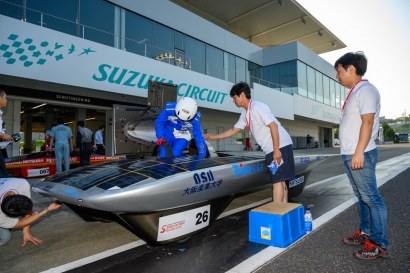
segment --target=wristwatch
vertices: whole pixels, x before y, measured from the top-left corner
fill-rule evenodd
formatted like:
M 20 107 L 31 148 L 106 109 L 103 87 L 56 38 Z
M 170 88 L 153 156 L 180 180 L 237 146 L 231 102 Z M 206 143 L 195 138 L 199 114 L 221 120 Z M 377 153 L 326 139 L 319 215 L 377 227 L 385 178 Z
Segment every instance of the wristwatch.
M 49 212 L 50 212 L 47 206 L 45 209 L 44 207 L 44 212 L 45 210 L 47 215 Z

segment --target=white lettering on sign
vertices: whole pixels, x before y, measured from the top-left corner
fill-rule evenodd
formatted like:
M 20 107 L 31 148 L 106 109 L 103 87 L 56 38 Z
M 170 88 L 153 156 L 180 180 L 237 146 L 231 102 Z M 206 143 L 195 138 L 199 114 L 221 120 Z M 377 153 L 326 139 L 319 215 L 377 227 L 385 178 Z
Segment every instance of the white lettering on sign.
M 38 169 L 30 169 L 29 168 L 27 177 L 32 177 L 45 176 L 49 175 L 49 168 L 40 168 Z
M 208 226 L 210 217 L 210 204 L 202 207 L 178 213 L 167 216 L 161 217 L 159 219 L 158 237 L 157 241 L 163 241 L 178 237 L 190 233 Z

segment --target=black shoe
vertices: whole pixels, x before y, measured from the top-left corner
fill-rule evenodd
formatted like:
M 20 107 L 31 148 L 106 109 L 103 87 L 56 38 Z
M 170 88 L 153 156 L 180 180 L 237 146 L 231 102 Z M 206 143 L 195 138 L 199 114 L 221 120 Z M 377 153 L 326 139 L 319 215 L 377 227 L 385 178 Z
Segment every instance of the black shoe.
M 389 252 L 380 246 L 373 243 L 369 240 L 367 240 L 364 244 L 363 249 L 358 251 L 354 253 L 354 256 L 360 259 L 364 259 L 367 260 L 372 259 L 376 259 L 379 257 L 386 258 L 390 257 L 390 256 Z
M 350 245 L 358 245 L 366 243 L 364 242 L 370 239 L 368 237 L 366 234 L 362 233 L 358 230 L 354 232 L 347 237 L 343 239 L 343 242 Z

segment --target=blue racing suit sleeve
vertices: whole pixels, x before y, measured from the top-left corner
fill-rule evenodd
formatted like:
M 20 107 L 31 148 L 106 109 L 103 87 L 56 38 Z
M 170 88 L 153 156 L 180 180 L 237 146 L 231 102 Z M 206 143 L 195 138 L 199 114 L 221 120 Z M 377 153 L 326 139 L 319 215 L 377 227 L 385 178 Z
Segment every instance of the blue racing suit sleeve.
M 193 136 L 195 140 L 198 151 L 198 156 L 203 158 L 206 157 L 206 145 L 205 140 L 203 136 L 202 129 L 200 123 L 200 113 L 198 112 L 195 117 L 193 121 L 191 123 L 193 127 L 192 132 Z
M 155 124 L 156 136 L 158 139 L 163 138 L 164 138 L 164 127 L 166 123 L 168 120 L 168 115 L 166 109 L 164 109 L 160 114 L 155 121 Z

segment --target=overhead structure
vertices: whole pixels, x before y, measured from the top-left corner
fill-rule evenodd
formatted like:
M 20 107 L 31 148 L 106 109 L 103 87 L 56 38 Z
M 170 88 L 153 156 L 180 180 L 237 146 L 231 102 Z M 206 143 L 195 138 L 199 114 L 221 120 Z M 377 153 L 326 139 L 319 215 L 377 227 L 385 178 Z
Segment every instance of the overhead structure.
M 280 45 L 296 41 L 298 41 L 317 54 L 320 54 L 346 47 L 346 45 L 329 30 L 309 13 L 295 0 L 222 0 L 170 0 L 173 2 L 207 20 L 263 48 Z

